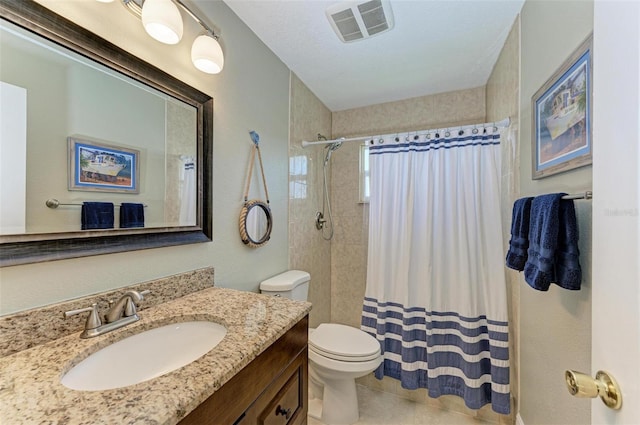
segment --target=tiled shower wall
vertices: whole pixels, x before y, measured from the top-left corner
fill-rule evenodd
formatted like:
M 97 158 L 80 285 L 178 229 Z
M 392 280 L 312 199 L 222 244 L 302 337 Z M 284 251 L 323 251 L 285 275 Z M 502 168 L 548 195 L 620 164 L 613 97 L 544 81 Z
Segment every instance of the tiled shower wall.
M 311 278 L 308 300 L 313 303 L 313 309 L 310 314 L 310 327 L 316 327 L 319 323 L 331 321 L 331 246 L 329 241 L 325 241 L 315 226 L 315 214 L 322 209 L 322 169 L 324 149 L 320 146 L 302 148 L 301 140 L 316 141 L 319 133 L 331 138 L 331 113 L 303 83 L 292 72 L 291 77 L 290 111 L 289 172 L 289 268 L 310 272 Z

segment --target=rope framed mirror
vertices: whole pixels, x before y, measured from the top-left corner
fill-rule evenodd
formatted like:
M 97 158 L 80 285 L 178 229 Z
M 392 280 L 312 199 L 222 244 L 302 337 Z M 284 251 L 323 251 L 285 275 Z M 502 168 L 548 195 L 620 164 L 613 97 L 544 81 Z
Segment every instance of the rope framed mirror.
M 239 229 L 242 242 L 249 247 L 256 248 L 264 245 L 269 241 L 273 224 L 272 216 L 269 204 L 269 197 L 259 145 L 259 135 L 254 131 L 250 132 L 253 143 L 249 165 L 248 176 L 245 189 L 244 198 L 244 204 L 240 212 Z M 254 164 L 256 151 L 257 152 L 259 161 L 261 174 L 264 185 L 264 189 L 266 197 L 266 202 L 256 199 L 248 200 L 248 197 Z
M 244 203 L 240 216 L 240 233 L 242 242 L 251 247 L 259 247 L 265 244 L 270 238 L 272 227 L 272 217 L 270 208 L 267 204 L 259 200 L 251 200 Z

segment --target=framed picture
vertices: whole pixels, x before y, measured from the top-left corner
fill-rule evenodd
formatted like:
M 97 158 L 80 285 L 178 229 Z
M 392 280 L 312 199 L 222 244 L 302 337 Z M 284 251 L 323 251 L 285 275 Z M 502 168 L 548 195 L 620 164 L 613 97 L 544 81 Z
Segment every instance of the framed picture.
M 139 193 L 139 163 L 140 151 L 128 148 L 75 137 L 68 137 L 69 190 L 133 193 Z
M 592 137 L 591 126 L 592 118 L 592 37 L 591 34 L 532 97 L 532 178 L 538 179 L 587 165 L 592 163 Z

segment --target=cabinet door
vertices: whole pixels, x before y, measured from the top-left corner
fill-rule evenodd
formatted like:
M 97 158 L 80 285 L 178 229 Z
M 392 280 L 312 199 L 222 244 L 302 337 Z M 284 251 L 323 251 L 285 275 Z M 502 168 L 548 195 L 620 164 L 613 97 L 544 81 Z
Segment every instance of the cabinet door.
M 266 409 L 263 410 L 259 417 L 258 421 L 259 425 L 289 425 L 293 419 L 299 415 L 300 411 L 305 409 L 306 401 L 302 398 L 304 397 L 302 385 L 304 381 L 302 374 L 302 370 L 300 365 L 294 372 L 286 383 L 271 402 Z
M 245 413 L 238 425 L 297 425 L 306 424 L 308 407 L 307 376 L 308 363 L 306 350 L 303 350 L 293 361 L 267 388 Z

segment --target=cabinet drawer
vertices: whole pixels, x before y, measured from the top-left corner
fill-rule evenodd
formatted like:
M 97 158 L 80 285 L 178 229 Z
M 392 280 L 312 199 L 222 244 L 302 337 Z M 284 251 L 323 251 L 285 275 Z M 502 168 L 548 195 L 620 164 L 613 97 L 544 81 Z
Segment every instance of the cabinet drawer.
M 300 370 L 298 369 L 291 377 L 266 409 L 262 413 L 259 418 L 259 425 L 287 425 L 302 406 L 301 399 L 302 394 Z

